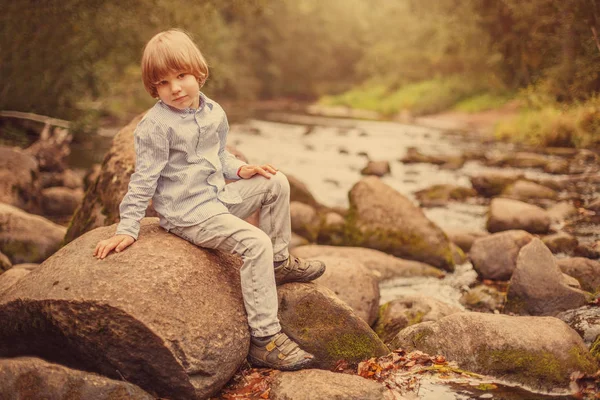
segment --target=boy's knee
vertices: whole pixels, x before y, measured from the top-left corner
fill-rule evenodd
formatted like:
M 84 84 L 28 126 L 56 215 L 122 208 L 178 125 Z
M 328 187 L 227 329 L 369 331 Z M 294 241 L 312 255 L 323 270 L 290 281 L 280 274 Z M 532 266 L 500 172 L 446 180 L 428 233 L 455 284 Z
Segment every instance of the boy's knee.
M 290 192 L 290 185 L 288 180 L 285 174 L 284 174 L 280 171 L 279 170 L 276 174 L 271 177 L 271 179 L 272 183 L 278 187 L 278 190 L 280 194 L 288 195 Z
M 272 252 L 272 244 L 271 240 L 267 234 L 261 230 L 257 228 L 253 233 L 251 237 L 247 239 L 247 246 L 251 253 L 256 254 L 261 254 L 265 252 Z

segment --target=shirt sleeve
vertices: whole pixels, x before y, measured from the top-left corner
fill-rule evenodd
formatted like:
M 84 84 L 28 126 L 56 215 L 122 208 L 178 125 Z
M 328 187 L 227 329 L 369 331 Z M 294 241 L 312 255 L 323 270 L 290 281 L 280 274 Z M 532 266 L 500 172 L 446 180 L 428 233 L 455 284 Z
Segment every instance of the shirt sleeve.
M 117 228 L 116 234 L 127 234 L 137 240 L 141 220 L 144 216 L 150 200 L 154 195 L 160 175 L 168 160 L 169 152 L 169 143 L 166 133 L 162 127 L 151 120 L 142 120 L 138 125 L 135 132 L 135 152 L 136 156 L 135 171 L 131 176 L 127 192 L 120 205 L 120 222 Z
M 239 180 L 240 178 L 237 174 L 238 169 L 246 163 L 238 159 L 233 155 L 226 150 L 227 135 L 229 130 L 228 120 L 226 116 L 224 116 L 223 120 L 217 129 L 219 137 L 220 144 L 219 151 L 219 158 L 223 169 L 223 173 L 225 178 L 231 180 Z

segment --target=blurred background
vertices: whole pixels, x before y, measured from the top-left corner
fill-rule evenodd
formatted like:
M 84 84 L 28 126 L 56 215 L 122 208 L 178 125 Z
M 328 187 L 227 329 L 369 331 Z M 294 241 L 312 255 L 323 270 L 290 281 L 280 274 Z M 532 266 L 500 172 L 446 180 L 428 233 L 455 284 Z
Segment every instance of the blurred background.
M 547 145 L 586 147 L 597 145 L 600 135 L 600 67 L 600 0 L 394 0 L 223 0 L 219 1 L 165 0 L 22 0 L 4 2 L 0 16 L 0 109 L 28 112 L 74 121 L 76 133 L 90 131 L 99 125 L 122 125 L 154 103 L 141 84 L 139 62 L 144 43 L 157 32 L 176 26 L 191 34 L 210 63 L 211 75 L 204 92 L 221 102 L 232 101 L 241 106 L 291 101 L 374 111 L 383 119 L 403 115 L 420 116 L 451 110 L 469 113 L 509 107 L 520 112 L 495 127 L 497 135 Z

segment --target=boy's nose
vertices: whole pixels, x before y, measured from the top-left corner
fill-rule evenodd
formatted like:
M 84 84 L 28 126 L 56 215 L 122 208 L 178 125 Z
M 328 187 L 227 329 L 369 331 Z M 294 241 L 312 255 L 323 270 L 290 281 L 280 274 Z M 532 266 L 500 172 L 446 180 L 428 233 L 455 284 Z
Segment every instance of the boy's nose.
M 177 84 L 174 84 L 172 87 L 172 91 L 173 93 L 177 93 L 177 92 L 181 91 L 181 86 Z

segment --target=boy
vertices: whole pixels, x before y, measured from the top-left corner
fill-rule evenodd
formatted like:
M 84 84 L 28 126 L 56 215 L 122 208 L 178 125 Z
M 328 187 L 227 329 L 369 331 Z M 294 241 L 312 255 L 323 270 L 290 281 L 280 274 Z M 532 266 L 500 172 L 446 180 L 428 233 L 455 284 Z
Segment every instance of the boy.
M 199 91 L 208 77 L 208 67 L 202 54 L 187 34 L 177 29 L 156 34 L 146 45 L 142 59 L 142 77 L 146 90 L 158 101 L 137 126 L 135 133 L 136 167 L 125 196 L 120 206 L 120 221 L 115 236 L 98 243 L 93 256 L 103 260 L 111 251 L 122 252 L 137 239 L 140 222 L 151 197 L 163 228 L 199 246 L 218 249 L 240 255 L 244 261 L 240 271 L 242 291 L 252 337 L 249 358 L 254 365 L 284 370 L 295 370 L 307 366 L 313 358 L 282 332 L 277 316 L 278 303 L 276 285 L 293 281 L 308 282 L 324 274 L 325 265 L 318 261 L 305 261 L 289 255 L 288 249 L 291 233 L 289 206 L 289 184 L 286 177 L 271 165 L 249 165 L 237 159 L 225 149 L 228 124 L 223 108 Z M 255 209 L 260 209 L 260 229 L 244 221 Z M 225 178 L 236 181 L 225 186 Z

